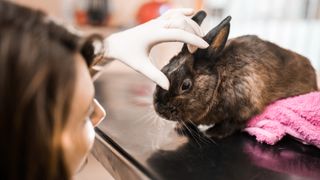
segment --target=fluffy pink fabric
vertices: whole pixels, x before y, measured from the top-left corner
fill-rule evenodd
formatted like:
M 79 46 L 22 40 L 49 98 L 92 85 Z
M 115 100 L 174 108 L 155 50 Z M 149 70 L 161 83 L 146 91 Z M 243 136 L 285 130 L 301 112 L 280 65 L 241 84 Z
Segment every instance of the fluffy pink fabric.
M 279 141 L 281 138 L 287 134 L 292 136 L 296 138 L 302 142 L 306 144 L 311 144 L 316 146 L 320 149 L 320 92 L 313 92 L 306 94 L 302 95 L 279 100 L 268 106 L 266 108 L 263 113 L 258 115 L 254 117 L 248 122 L 247 127 L 243 130 L 254 136 L 255 136 L 258 141 L 266 143 L 272 145 Z

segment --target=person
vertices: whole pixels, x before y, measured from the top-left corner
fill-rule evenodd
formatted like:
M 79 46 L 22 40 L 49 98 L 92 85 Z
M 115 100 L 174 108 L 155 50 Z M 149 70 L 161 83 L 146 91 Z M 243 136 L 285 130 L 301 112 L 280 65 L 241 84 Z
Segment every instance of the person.
M 198 25 L 191 21 L 190 17 L 194 12 L 189 9 L 179 9 L 170 11 L 158 18 L 128 30 L 114 34 L 106 38 L 96 35 L 84 37 L 62 26 L 40 11 L 17 5 L 7 1 L 0 1 L 0 130 L 1 154 L 0 169 L 1 179 L 60 179 L 71 179 L 73 174 L 78 171 L 84 162 L 88 153 L 92 147 L 95 135 L 94 128 L 106 115 L 102 107 L 94 97 L 94 89 L 92 77 L 99 71 L 98 67 L 110 59 L 118 59 L 145 75 L 165 89 L 169 89 L 169 83 L 166 77 L 149 62 L 148 55 L 150 49 L 155 45 L 162 42 L 177 41 L 185 42 L 200 48 L 206 48 L 208 44 L 199 37 L 203 35 Z

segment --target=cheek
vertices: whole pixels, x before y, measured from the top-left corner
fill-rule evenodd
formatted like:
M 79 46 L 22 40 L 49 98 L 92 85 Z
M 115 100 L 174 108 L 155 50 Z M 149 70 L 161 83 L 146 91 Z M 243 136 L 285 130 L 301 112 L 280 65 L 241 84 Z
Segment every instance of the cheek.
M 88 152 L 92 147 L 94 142 L 95 134 L 94 128 L 91 122 L 89 121 L 88 120 L 85 124 L 84 128 L 83 129 L 82 135 L 83 139 L 83 144 L 84 142 L 87 150 Z
M 197 123 L 201 121 L 201 120 L 208 112 L 215 100 L 215 95 L 216 79 L 215 79 L 208 75 L 203 75 L 198 77 L 195 81 L 194 88 L 192 92 L 189 96 L 188 102 L 185 102 L 186 106 L 184 111 L 184 115 L 185 117 L 190 119 L 194 122 Z
M 193 97 L 195 97 L 195 101 L 201 106 L 202 105 L 207 105 L 209 104 L 214 100 L 213 97 L 216 96 L 217 81 L 216 78 L 211 75 L 202 75 L 197 78 L 195 82 L 195 88 L 193 92 Z
M 87 121 L 78 128 L 74 128 L 69 131 L 65 133 L 64 142 L 64 147 L 67 161 L 69 165 L 74 173 L 79 169 L 85 160 L 93 145 L 95 136 L 95 132 L 92 123 L 89 121 Z

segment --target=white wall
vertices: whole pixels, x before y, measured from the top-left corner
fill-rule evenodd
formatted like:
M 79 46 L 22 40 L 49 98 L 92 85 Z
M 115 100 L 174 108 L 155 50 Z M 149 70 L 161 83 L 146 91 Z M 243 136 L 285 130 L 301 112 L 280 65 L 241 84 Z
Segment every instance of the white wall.
M 318 70 L 320 70 L 320 0 L 241 0 L 205 0 L 206 4 L 205 8 L 209 13 L 216 8 L 223 9 L 223 13 L 218 18 L 217 16 L 205 19 L 204 28 L 208 30 L 213 27 L 223 18 L 228 15 L 232 15 L 230 37 L 234 37 L 249 34 L 254 34 L 259 36 L 264 39 L 271 41 L 285 48 L 287 48 L 297 52 L 309 58 L 313 65 Z

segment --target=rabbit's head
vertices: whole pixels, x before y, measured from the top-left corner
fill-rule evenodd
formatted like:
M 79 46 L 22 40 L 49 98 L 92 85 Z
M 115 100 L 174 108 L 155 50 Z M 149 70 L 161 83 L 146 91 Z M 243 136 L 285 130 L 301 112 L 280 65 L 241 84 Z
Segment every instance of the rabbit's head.
M 173 57 L 167 65 L 163 67 L 162 71 L 168 78 L 170 82 L 170 87 L 168 92 L 157 85 L 154 95 L 154 107 L 157 113 L 166 119 L 176 121 L 191 121 L 196 124 L 200 124 L 202 119 L 208 112 L 210 107 L 211 107 L 216 103 L 215 98 L 220 81 L 218 73 L 211 67 L 215 63 L 214 59 L 220 55 L 226 43 L 229 33 L 231 16 L 228 16 L 218 25 L 211 30 L 203 37 L 210 45 L 207 49 L 199 49 L 193 53 L 189 52 L 186 44 L 184 44 L 183 48 L 177 55 Z M 192 19 L 200 25 L 206 16 L 205 11 L 199 11 Z

